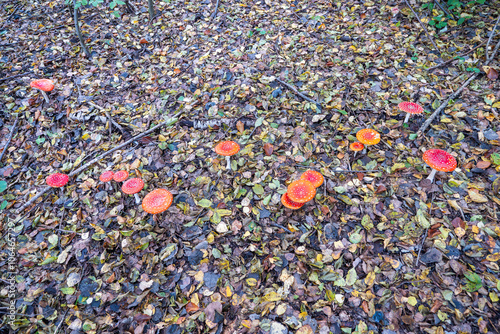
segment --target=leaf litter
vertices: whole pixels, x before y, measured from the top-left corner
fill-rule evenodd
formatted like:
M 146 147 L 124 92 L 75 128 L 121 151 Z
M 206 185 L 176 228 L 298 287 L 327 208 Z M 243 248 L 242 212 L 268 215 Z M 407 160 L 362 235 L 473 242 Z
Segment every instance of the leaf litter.
M 3 96 L 0 116 L 2 157 L 0 172 L 0 215 L 3 236 L 12 222 L 16 243 L 16 272 L 3 271 L 3 282 L 15 281 L 16 318 L 1 325 L 22 332 L 65 330 L 88 332 L 180 333 L 184 332 L 271 333 L 464 333 L 497 331 L 499 327 L 499 245 L 498 208 L 500 203 L 498 110 L 499 105 L 498 59 L 483 67 L 485 46 L 498 16 L 498 0 L 484 6 L 469 4 L 472 15 L 463 26 L 443 31 L 427 28 L 439 51 L 426 39 L 411 9 L 400 4 L 368 1 L 343 2 L 267 1 L 220 2 L 214 19 L 215 2 L 157 2 L 158 17 L 149 25 L 145 4 L 135 3 L 136 13 L 123 12 L 117 19 L 110 10 L 81 6 L 80 25 L 93 59 L 85 58 L 76 38 L 72 17 L 63 3 L 7 4 L 1 26 L 1 63 Z M 164 214 L 148 215 L 117 187 L 106 187 L 97 179 L 104 170 L 125 170 L 145 183 L 141 197 L 155 188 L 167 188 L 174 196 L 173 205 Z M 289 184 L 309 168 L 321 172 L 325 178 L 314 199 L 295 212 L 284 208 L 280 201 Z M 434 184 L 424 180 L 432 170 L 421 160 L 424 151 L 433 148 L 445 149 L 459 161 L 457 170 L 437 174 Z M 76 171 L 67 187 L 46 193 L 24 210 L 19 209 L 43 188 L 45 177 L 56 172 L 69 174 Z M 422 136 L 416 135 L 421 125 L 472 73 L 482 73 L 455 99 L 449 103 Z M 170 127 L 162 127 L 128 144 L 83 170 L 77 168 L 173 116 L 182 110 L 181 118 Z M 377 129 L 383 142 L 356 153 L 348 149 L 362 128 Z M 242 146 L 226 170 L 225 161 L 213 151 L 215 144 L 232 139 Z M 405 100 L 423 105 L 425 115 L 411 117 L 407 127 L 397 105 Z M 49 104 L 28 83 L 40 77 L 55 81 Z M 8 266 L 8 242 L 2 237 L 2 269 Z M 430 14 L 412 3 L 424 25 Z M 1 289 L 5 301 L 8 288 Z

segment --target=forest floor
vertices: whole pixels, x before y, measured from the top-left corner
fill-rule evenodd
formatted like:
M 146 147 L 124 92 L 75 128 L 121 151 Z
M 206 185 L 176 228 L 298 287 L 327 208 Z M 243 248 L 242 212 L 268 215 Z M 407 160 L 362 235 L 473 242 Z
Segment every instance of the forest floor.
M 437 31 L 429 22 L 442 11 L 425 7 L 433 2 L 410 2 L 433 39 L 432 43 L 406 2 L 366 1 L 216 1 L 209 1 L 155 1 L 157 18 L 149 25 L 146 1 L 133 2 L 136 12 L 128 12 L 123 4 L 111 10 L 105 5 L 80 7 L 80 25 L 92 58 L 86 58 L 76 35 L 72 12 L 60 1 L 13 1 L 2 4 L 0 26 L 0 150 L 6 149 L 0 165 L 1 333 L 108 333 L 348 333 L 499 333 L 500 187 L 500 102 L 498 53 L 486 69 L 488 39 L 500 13 L 500 1 L 468 5 L 460 12 L 470 14 L 462 24 L 448 19 L 446 28 Z M 150 215 L 114 185 L 105 187 L 98 179 L 102 171 L 124 169 L 146 182 L 141 197 L 151 190 L 164 187 L 174 194 L 174 203 L 164 214 Z M 326 179 L 313 200 L 297 211 L 284 208 L 279 200 L 289 184 L 309 168 L 320 171 Z M 439 172 L 433 185 L 425 179 L 431 170 L 422 160 L 424 150 L 440 147 L 456 157 L 459 167 L 452 173 Z M 382 134 L 382 142 L 356 155 L 348 149 L 360 128 L 374 128 Z M 74 173 L 66 187 L 48 191 L 31 204 L 28 201 L 45 188 L 45 178 L 53 172 Z M 182 112 L 174 122 L 134 141 L 79 172 L 83 164 Z M 419 136 L 418 129 L 442 103 L 473 74 L 480 73 Z M 223 140 L 233 140 L 242 145 L 229 170 L 213 146 Z M 403 101 L 419 102 L 425 109 L 423 116 L 413 116 L 406 126 L 397 105 Z M 29 82 L 42 78 L 53 79 L 56 85 L 47 104 Z M 489 56 L 500 39 L 497 35 L 489 42 Z

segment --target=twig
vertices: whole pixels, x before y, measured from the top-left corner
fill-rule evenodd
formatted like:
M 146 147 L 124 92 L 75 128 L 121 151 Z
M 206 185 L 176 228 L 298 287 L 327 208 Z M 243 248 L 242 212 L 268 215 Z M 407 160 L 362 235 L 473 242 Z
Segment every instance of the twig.
M 13 12 L 5 19 L 5 21 L 10 20 L 10 18 L 16 14 L 18 10 L 24 7 L 24 5 L 17 5 Z
M 330 172 L 337 173 L 363 173 L 380 172 L 385 172 L 382 170 L 344 170 L 338 169 L 336 170 L 330 170 Z M 308 168 L 310 168 L 309 166 Z
M 219 0 L 217 0 L 215 10 L 213 14 L 211 16 L 211 20 L 215 19 L 216 15 L 217 16 L 219 4 Z
M 19 119 L 18 115 L 16 115 L 16 118 L 14 123 L 11 129 L 10 134 L 8 138 L 7 142 L 4 147 L 4 148 L 0 154 L 0 163 L 9 145 L 17 128 L 17 124 Z
M 498 18 L 487 42 L 486 47 L 485 54 L 486 52 L 486 59 L 489 60 L 489 45 L 491 41 L 495 35 L 496 33 L 496 29 L 498 24 L 500 20 L 500 14 Z
M 435 0 L 435 2 L 440 8 L 443 12 L 453 17 L 454 20 L 457 20 L 456 17 L 453 12 L 449 12 L 446 8 L 442 6 L 440 2 L 437 0 Z
M 79 174 L 83 171 L 103 158 L 117 150 L 118 150 L 135 141 L 140 138 L 149 134 L 164 126 L 168 126 L 172 125 L 177 122 L 183 113 L 182 111 L 175 114 L 172 118 L 157 125 L 152 128 L 133 137 L 127 141 L 104 153 L 95 158 L 69 174 L 69 178 Z M 36 195 L 18 209 L 18 213 L 22 212 L 25 208 L 32 204 L 45 193 L 52 188 L 48 186 L 44 188 Z
M 270 225 L 284 230 L 289 232 L 293 234 L 294 232 L 292 231 L 288 228 L 279 224 L 272 222 L 271 221 Z
M 104 108 L 90 101 L 87 101 L 87 103 L 96 108 L 104 112 L 108 118 L 110 122 L 110 137 L 111 135 L 111 124 L 115 126 L 117 128 L 123 133 L 124 131 L 122 126 L 118 123 L 113 120 L 109 112 Z
M 76 32 L 80 43 L 88 59 L 89 58 L 90 59 L 91 58 L 91 54 L 87 48 L 84 42 L 83 36 L 82 36 L 80 28 L 78 21 L 78 9 L 76 5 L 76 0 L 73 1 L 74 10 L 73 15 Z
M 310 101 L 308 102 L 314 103 L 319 106 L 320 106 L 320 103 L 312 99 L 301 93 L 293 86 L 287 83 L 280 80 L 281 79 L 276 78 L 275 80 L 277 81 L 288 88 L 301 97 L 305 100 Z
M 429 34 L 426 28 L 421 21 L 418 15 L 408 1 L 409 0 L 405 0 L 405 1 L 407 5 L 411 10 L 416 17 L 424 31 L 425 31 L 425 33 L 430 42 L 431 42 L 438 53 L 440 56 L 441 54 L 439 51 L 439 50 L 434 41 Z
M 450 95 L 448 99 L 441 104 L 425 122 L 420 128 L 417 133 L 419 137 L 420 137 L 434 119 L 438 116 L 440 112 L 446 108 L 448 104 L 451 100 L 456 98 L 474 79 L 480 75 L 480 72 L 472 75 L 467 81 L 463 83 L 461 87 L 452 94 Z M 494 58 L 500 46 L 500 40 L 496 46 L 491 57 L 492 58 L 487 59 L 484 65 L 488 65 Z
M 28 73 L 31 73 L 31 71 L 27 71 L 29 72 L 25 72 L 17 74 L 12 76 L 1 78 L 0 77 L 0 82 L 1 82 L 12 79 L 25 75 Z
M 416 266 L 418 266 L 420 255 L 422 249 L 424 244 L 427 237 L 428 231 L 428 229 L 426 229 L 424 235 L 424 237 L 419 249 L 416 261 Z
M 54 332 L 54 334 L 57 334 L 63 322 L 65 317 L 67 314 L 69 310 L 69 308 L 67 308 L 60 322 L 59 321 L 59 325 L 56 328 Z
M 438 68 L 448 64 L 458 59 L 458 57 L 461 57 L 469 54 L 485 44 L 483 41 L 481 44 L 470 50 L 460 55 L 446 61 L 430 68 L 426 70 L 429 71 L 430 71 Z

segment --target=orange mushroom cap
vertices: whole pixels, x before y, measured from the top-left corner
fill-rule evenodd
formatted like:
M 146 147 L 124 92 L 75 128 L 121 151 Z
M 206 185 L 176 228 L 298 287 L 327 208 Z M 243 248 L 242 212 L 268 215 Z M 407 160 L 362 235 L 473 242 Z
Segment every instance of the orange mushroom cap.
M 309 181 L 301 179 L 293 182 L 289 185 L 287 190 L 288 196 L 293 202 L 304 203 L 314 198 L 316 193 L 316 189 L 313 184 Z
M 398 106 L 400 110 L 411 114 L 419 114 L 424 112 L 422 111 L 424 111 L 422 106 L 416 103 L 410 102 L 400 102 Z
M 286 193 L 282 195 L 281 199 L 281 203 L 286 207 L 290 209 L 295 210 L 300 208 L 305 204 L 303 203 L 299 203 L 292 201 L 289 197 L 287 193 Z
M 365 145 L 375 145 L 379 143 L 381 139 L 380 134 L 380 133 L 372 129 L 361 129 L 356 133 L 356 137 L 358 141 Z
M 52 91 L 54 88 L 54 84 L 52 80 L 46 79 L 38 79 L 31 82 L 30 85 L 33 88 L 39 89 L 46 92 Z
M 155 214 L 160 213 L 168 209 L 171 205 L 173 201 L 173 196 L 168 190 L 164 189 L 156 189 L 151 192 L 147 194 L 144 198 L 142 202 L 142 207 L 144 211 L 151 214 Z
M 67 184 L 69 180 L 69 176 L 65 174 L 59 173 L 55 173 L 50 175 L 46 178 L 46 184 L 51 187 L 55 187 L 57 188 L 62 187 Z
M 240 148 L 239 144 L 233 141 L 224 141 L 215 146 L 215 151 L 216 153 L 224 156 L 231 156 L 239 152 Z
M 324 180 L 324 179 L 323 175 L 319 172 L 312 170 L 308 170 L 302 174 L 300 178 L 302 180 L 306 180 L 312 183 L 315 188 L 317 188 L 323 184 Z
M 426 151 L 423 155 L 423 160 L 432 168 L 436 170 L 445 172 L 449 172 L 453 171 L 457 167 L 457 163 L 456 159 L 452 155 L 447 152 L 443 150 L 437 149 L 431 149 Z
M 144 182 L 139 178 L 132 178 L 123 183 L 122 187 L 122 191 L 127 194 L 135 194 L 139 192 L 143 189 L 144 186 Z
M 121 182 L 127 179 L 129 175 L 128 171 L 122 170 L 117 172 L 113 174 L 113 180 L 117 182 Z
M 112 180 L 113 180 L 114 172 L 112 171 L 105 171 L 100 175 L 99 180 L 102 182 L 108 182 Z
M 360 151 L 364 149 L 364 145 L 362 143 L 358 142 L 354 142 L 350 144 L 350 149 L 353 151 Z

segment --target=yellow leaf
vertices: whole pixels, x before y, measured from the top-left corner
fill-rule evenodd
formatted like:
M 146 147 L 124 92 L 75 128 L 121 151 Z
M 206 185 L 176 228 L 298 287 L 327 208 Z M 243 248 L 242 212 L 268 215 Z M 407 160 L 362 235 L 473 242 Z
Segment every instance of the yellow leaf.
M 266 301 L 272 301 L 270 302 L 276 301 L 280 301 L 282 299 L 280 295 L 273 291 L 264 296 L 263 300 Z
M 474 189 L 469 189 L 468 192 L 469 196 L 471 200 L 477 203 L 484 203 L 488 202 L 488 198 L 485 196 L 479 193 L 478 190 Z
M 487 261 L 495 262 L 499 260 L 500 260 L 500 253 L 496 253 L 492 254 L 489 254 L 486 258 Z
M 415 297 L 412 296 L 408 298 L 407 303 L 411 305 L 411 306 L 415 306 L 417 303 L 417 301 Z
M 160 142 L 164 142 L 168 139 L 166 137 L 160 134 L 158 138 L 158 139 Z

